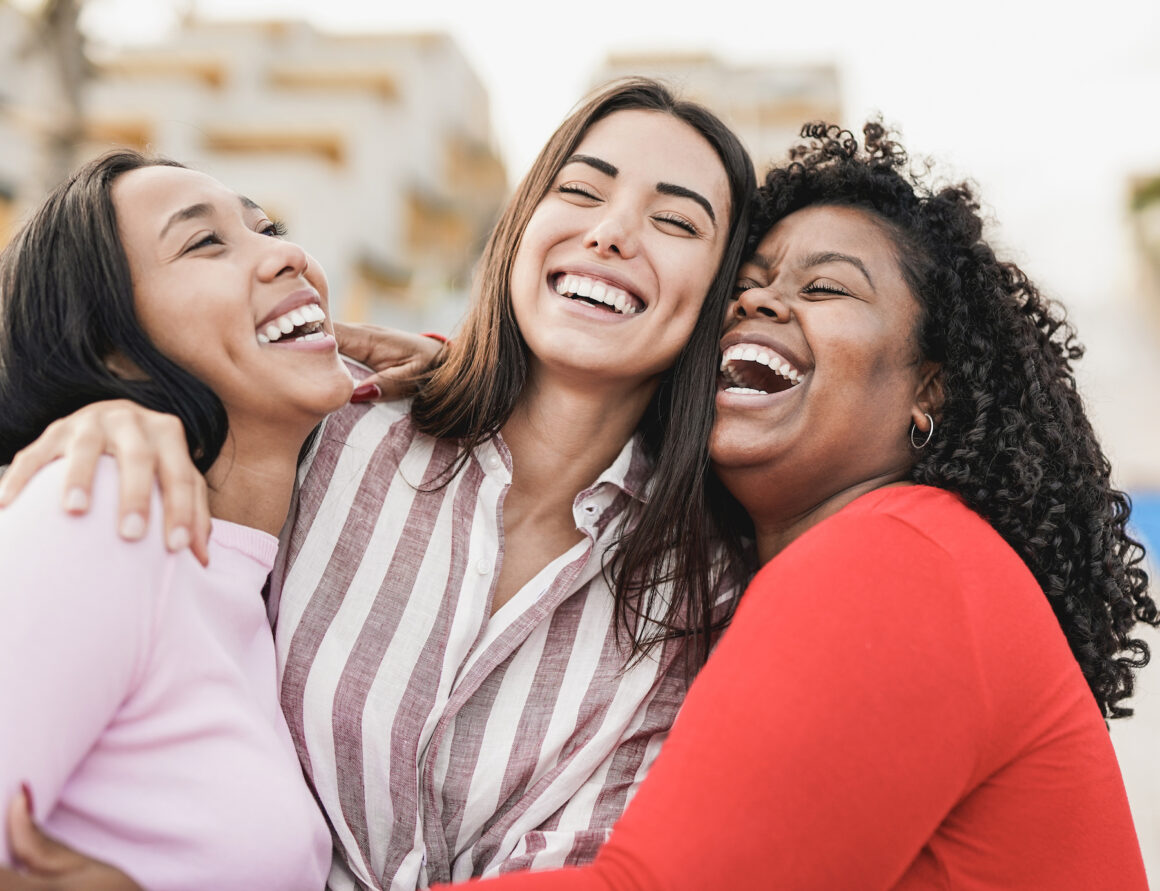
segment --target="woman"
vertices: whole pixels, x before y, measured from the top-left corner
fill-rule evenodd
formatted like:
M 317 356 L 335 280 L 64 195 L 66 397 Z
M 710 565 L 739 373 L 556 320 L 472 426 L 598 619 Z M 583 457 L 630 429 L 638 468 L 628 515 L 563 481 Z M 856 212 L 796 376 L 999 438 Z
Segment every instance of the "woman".
M 305 772 L 330 820 L 338 851 L 330 887 L 396 887 L 590 859 L 658 750 L 682 699 L 688 670 L 700 660 L 732 599 L 730 582 L 698 496 L 706 469 L 717 334 L 745 239 L 744 215 L 754 182 L 748 158 L 732 133 L 700 106 L 678 101 L 652 81 L 613 84 L 583 104 L 553 136 L 518 189 L 485 250 L 470 315 L 443 364 L 412 403 L 352 406 L 331 416 L 307 462 L 297 507 L 272 583 L 282 702 Z
M 20 789 L 48 829 L 76 848 L 96 855 L 151 889 L 322 888 L 330 864 L 329 832 L 302 778 L 287 726 L 277 707 L 274 653 L 260 593 L 273 559 L 293 486 L 298 451 L 313 427 L 348 398 L 352 387 L 326 319 L 327 284 L 321 270 L 256 205 L 203 174 L 126 150 L 87 164 L 52 194 L 5 252 L 0 267 L 0 464 L 50 421 L 94 400 L 121 397 L 183 417 L 191 456 L 208 481 L 213 565 L 203 569 L 189 553 L 169 554 L 158 533 L 132 545 L 115 536 L 116 472 L 111 461 L 99 468 L 88 518 L 66 517 L 55 506 L 61 468 L 49 468 L 18 504 L 0 514 L 0 678 L 0 708 L 6 727 L 0 738 L 0 792 L 7 803 Z M 11 863 L 7 839 L 0 839 L 0 863 Z M 4 883 L 20 881 L 2 869 Z M 262 332 L 279 325 L 277 339 Z
M 1147 888 L 1139 848 L 1104 718 L 1120 718 L 1149 648 L 1130 636 L 1134 623 L 1158 624 L 1137 544 L 1125 532 L 1129 501 L 1115 488 L 1075 387 L 1071 364 L 1082 352 L 1059 313 L 1014 265 L 999 261 L 984 240 L 974 194 L 964 185 L 932 191 L 908 174 L 906 155 L 873 123 L 862 152 L 849 132 L 813 124 L 789 165 L 769 172 L 756 205 L 753 242 L 725 328 L 712 454 L 716 475 L 749 516 L 763 568 L 749 586 L 731 626 L 696 681 L 663 752 L 595 863 L 583 870 L 504 877 L 497 889 L 906 888 Z

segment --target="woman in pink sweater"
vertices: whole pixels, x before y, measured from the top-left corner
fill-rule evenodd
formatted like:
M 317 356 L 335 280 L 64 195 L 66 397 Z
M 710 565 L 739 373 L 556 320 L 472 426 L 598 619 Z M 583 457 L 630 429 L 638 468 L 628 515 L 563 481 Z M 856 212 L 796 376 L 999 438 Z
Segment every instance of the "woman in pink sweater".
M 49 469 L 18 505 L 0 515 L 0 716 L 0 800 L 24 797 L 46 828 L 76 849 L 93 853 L 153 891 L 168 889 L 321 889 L 332 857 L 328 829 L 305 784 L 277 699 L 275 657 L 261 592 L 287 511 L 300 447 L 320 419 L 347 400 L 353 383 L 338 357 L 327 314 L 327 285 L 321 269 L 254 203 L 199 172 L 119 151 L 85 166 L 54 192 L 4 253 L 1 269 L 0 465 L 52 421 L 93 400 L 121 397 L 183 417 L 192 458 L 205 477 L 213 523 L 207 568 L 188 551 L 170 552 L 158 531 L 130 543 L 116 534 L 117 475 L 110 462 L 99 467 L 89 516 L 75 518 L 59 511 L 60 465 Z M 0 833 L 0 864 L 11 864 L 6 833 Z M 17 886 L 24 879 L 0 868 L 0 880 Z

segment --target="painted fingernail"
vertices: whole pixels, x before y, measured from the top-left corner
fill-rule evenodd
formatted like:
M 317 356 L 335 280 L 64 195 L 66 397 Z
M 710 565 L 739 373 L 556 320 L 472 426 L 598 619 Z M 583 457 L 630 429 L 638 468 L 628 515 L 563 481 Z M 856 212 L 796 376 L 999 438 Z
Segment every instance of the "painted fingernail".
M 355 388 L 350 399 L 350 403 L 360 403 L 372 401 L 378 399 L 381 395 L 381 391 L 377 384 L 370 383 L 365 383 Z
M 167 544 L 169 551 L 176 552 L 183 550 L 189 546 L 191 540 L 189 531 L 186 527 L 181 526 L 171 529 L 167 538 Z
M 138 513 L 132 513 L 127 515 L 122 519 L 119 530 L 119 533 L 122 538 L 129 540 L 139 540 L 144 536 L 146 529 L 146 523 L 144 517 Z
M 84 490 L 79 488 L 71 488 L 66 494 L 64 500 L 64 508 L 66 512 L 72 513 L 85 511 L 88 506 L 88 497 Z
M 30 785 L 26 781 L 21 783 L 21 788 L 25 799 L 28 812 L 30 815 L 34 814 L 34 800 Z

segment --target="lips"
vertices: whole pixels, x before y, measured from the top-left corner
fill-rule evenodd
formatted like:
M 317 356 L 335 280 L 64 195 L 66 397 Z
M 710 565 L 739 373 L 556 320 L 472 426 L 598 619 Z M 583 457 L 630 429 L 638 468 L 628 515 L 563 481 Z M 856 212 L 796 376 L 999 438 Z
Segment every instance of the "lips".
M 742 341 L 731 344 L 723 349 L 720 371 L 724 391 L 744 395 L 765 395 L 786 391 L 800 384 L 805 374 L 788 359 L 770 347 L 762 344 Z

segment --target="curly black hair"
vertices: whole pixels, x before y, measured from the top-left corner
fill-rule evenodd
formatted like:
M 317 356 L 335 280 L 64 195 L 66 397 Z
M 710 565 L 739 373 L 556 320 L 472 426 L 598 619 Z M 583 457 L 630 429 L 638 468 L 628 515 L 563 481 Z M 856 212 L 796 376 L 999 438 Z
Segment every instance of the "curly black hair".
M 806 124 L 787 164 L 770 170 L 758 192 L 750 221 L 750 252 L 776 222 L 803 208 L 822 205 L 858 208 L 874 216 L 894 241 L 903 275 L 922 309 L 917 338 L 924 357 L 941 363 L 944 400 L 930 445 L 916 452 L 911 480 L 953 491 L 997 530 L 1027 564 L 1045 593 L 1105 718 L 1127 717 L 1133 711 L 1119 703 L 1132 694 L 1135 671 L 1149 663 L 1149 645 L 1129 635 L 1136 623 L 1160 624 L 1142 565 L 1144 550 L 1126 531 L 1131 501 L 1110 482 L 1110 466 L 1095 436 L 1078 392 L 1072 366 L 1084 353 L 1059 304 L 1045 298 L 1017 265 L 999 260 L 984 239 L 979 201 L 969 183 L 929 186 L 931 165 L 911 163 L 905 151 L 878 120 L 865 124 L 863 149 L 852 132 L 824 122 Z

